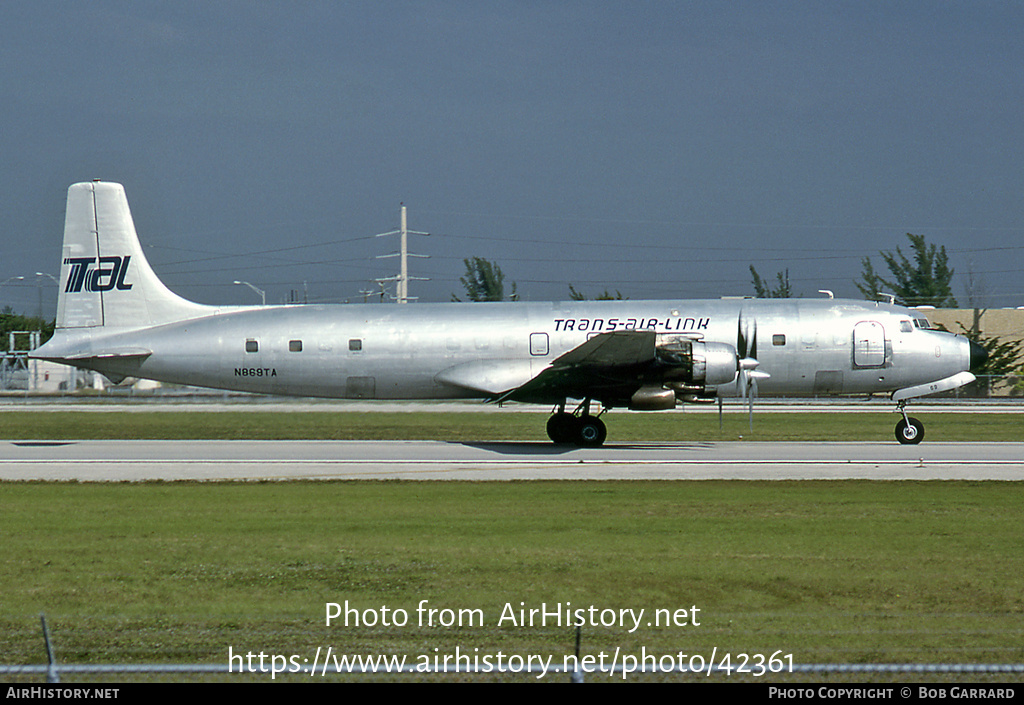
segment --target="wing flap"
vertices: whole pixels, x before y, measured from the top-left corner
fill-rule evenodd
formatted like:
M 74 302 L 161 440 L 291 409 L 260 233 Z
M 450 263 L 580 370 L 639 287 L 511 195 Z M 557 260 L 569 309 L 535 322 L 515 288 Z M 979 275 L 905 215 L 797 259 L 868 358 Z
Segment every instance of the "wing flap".
M 518 387 L 526 383 L 534 376 L 533 361 L 529 360 L 496 359 L 498 360 L 480 360 L 456 365 L 437 374 L 434 379 L 440 383 L 459 387 L 488 395 L 498 395 L 507 390 Z

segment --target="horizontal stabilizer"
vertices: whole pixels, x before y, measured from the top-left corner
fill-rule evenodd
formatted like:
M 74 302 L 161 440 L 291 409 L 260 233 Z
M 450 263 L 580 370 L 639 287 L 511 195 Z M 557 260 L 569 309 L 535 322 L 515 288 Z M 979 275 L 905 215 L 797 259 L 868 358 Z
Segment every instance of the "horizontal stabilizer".
M 131 349 L 123 349 L 107 350 L 99 352 L 93 352 L 86 354 L 85 353 L 67 358 L 66 359 L 72 360 L 95 359 L 130 358 L 144 358 L 151 355 L 152 351 L 140 348 L 135 348 Z
M 101 350 L 93 350 L 73 352 L 67 354 L 55 355 L 51 353 L 45 355 L 29 354 L 33 358 L 43 359 L 55 362 L 73 364 L 91 360 L 128 359 L 143 359 L 152 355 L 152 351 L 147 349 L 134 347 L 126 348 L 112 348 Z

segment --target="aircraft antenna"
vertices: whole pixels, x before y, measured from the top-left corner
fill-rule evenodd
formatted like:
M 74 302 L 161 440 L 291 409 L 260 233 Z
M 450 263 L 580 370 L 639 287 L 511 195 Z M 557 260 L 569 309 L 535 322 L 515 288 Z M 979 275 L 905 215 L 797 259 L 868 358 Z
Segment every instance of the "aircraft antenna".
M 400 221 L 400 229 L 376 235 L 377 238 L 392 235 L 400 235 L 400 252 L 377 256 L 378 259 L 400 256 L 400 273 L 396 276 L 375 280 L 380 284 L 391 281 L 397 281 L 395 301 L 400 304 L 404 304 L 417 297 L 409 297 L 408 288 L 408 281 L 413 280 L 427 281 L 427 278 L 419 277 L 410 277 L 408 271 L 408 257 L 428 258 L 428 255 L 412 254 L 408 253 L 408 234 L 428 236 L 430 233 L 407 230 L 407 210 L 403 202 L 401 206 Z

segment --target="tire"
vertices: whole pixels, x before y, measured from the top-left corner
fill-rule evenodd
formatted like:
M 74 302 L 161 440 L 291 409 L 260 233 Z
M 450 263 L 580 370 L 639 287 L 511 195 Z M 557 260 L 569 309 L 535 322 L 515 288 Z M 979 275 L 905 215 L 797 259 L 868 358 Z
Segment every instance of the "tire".
M 577 429 L 578 423 L 578 419 L 571 414 L 563 412 L 552 415 L 548 420 L 546 429 L 549 437 L 554 443 L 562 445 L 575 443 L 578 435 Z
M 577 444 L 583 447 L 598 447 L 603 444 L 607 436 L 607 430 L 605 425 L 599 418 L 591 416 L 583 416 L 578 421 L 577 436 L 576 440 Z
M 902 444 L 919 444 L 924 438 L 924 424 L 914 417 L 909 417 L 909 419 L 900 420 L 895 429 L 895 435 L 897 440 Z

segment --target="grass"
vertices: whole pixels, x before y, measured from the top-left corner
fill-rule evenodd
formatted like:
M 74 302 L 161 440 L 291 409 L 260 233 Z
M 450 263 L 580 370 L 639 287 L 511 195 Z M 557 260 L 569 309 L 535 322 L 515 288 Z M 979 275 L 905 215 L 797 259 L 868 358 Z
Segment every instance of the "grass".
M 122 413 L 96 412 L 17 412 L 0 412 L 0 437 L 12 440 L 33 439 L 266 439 L 409 440 L 438 439 L 461 441 L 486 440 L 546 440 L 546 414 L 520 413 L 452 413 L 430 412 L 388 413 L 328 412 L 144 412 Z M 746 413 L 726 413 L 721 430 L 716 413 L 611 413 L 604 417 L 609 429 L 609 441 L 704 441 L 727 440 L 812 441 L 892 441 L 897 414 L 878 412 L 855 413 L 756 414 L 752 433 Z M 1016 441 L 1024 437 L 1024 414 L 919 414 L 927 428 L 927 441 Z
M 508 483 L 297 482 L 291 483 L 0 484 L 0 533 L 4 538 L 0 584 L 4 664 L 43 661 L 37 614 L 46 612 L 60 661 L 74 663 L 226 662 L 228 649 L 309 656 L 320 646 L 370 653 L 428 654 L 480 648 L 480 653 L 570 654 L 573 636 L 568 627 L 497 625 L 502 609 L 569 603 L 578 607 L 653 609 L 700 608 L 699 627 L 585 627 L 582 652 L 711 653 L 793 653 L 795 663 L 921 662 L 1024 663 L 1024 552 L 1019 517 L 1024 489 L 1020 484 L 952 482 L 534 482 Z M 345 602 L 379 616 L 383 607 L 407 610 L 413 623 L 402 627 L 324 626 L 326 602 Z M 422 599 L 435 608 L 482 610 L 484 625 L 420 627 L 414 610 Z

